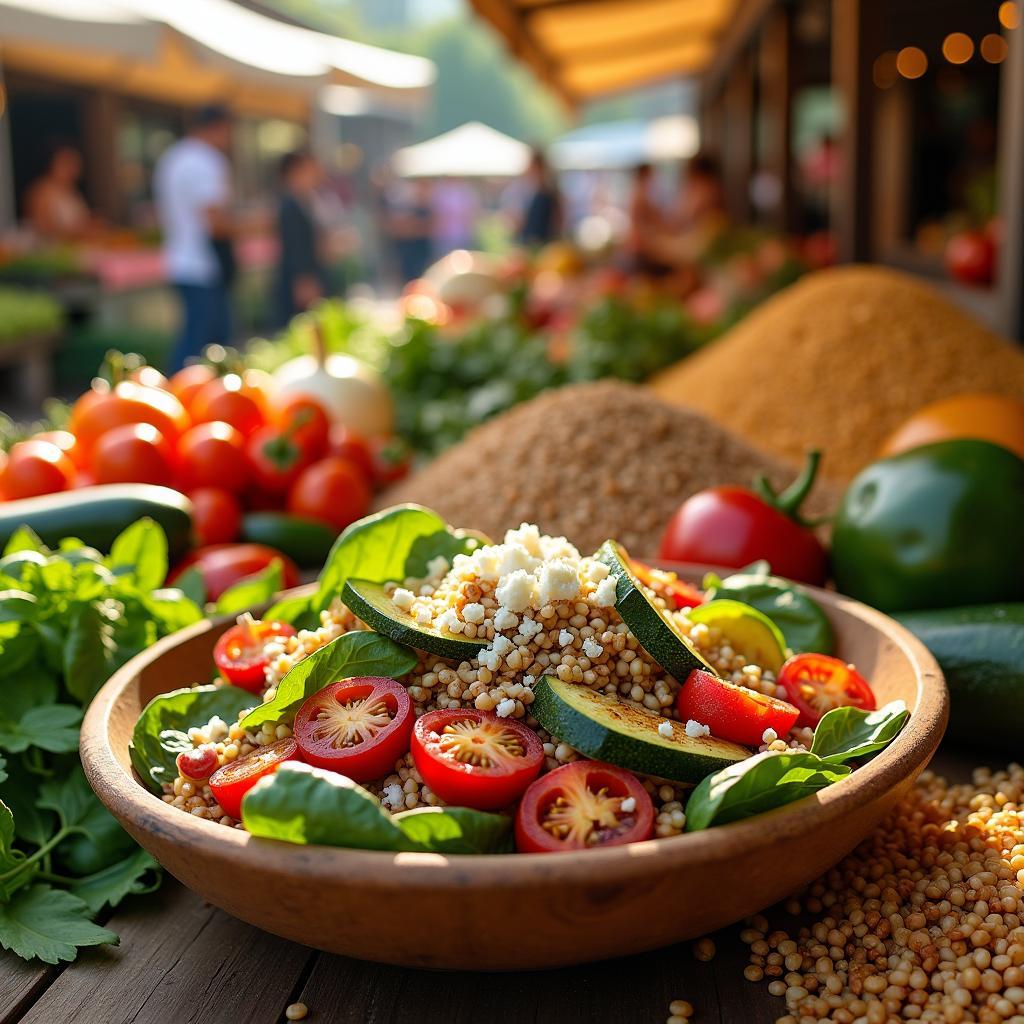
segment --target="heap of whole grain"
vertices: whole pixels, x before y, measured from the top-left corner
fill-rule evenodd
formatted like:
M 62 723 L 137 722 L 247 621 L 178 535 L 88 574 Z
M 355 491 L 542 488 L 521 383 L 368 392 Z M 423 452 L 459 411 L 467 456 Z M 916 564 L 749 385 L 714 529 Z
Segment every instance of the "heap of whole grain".
M 550 391 L 501 415 L 477 429 L 419 473 L 383 495 L 382 506 L 413 501 L 434 509 L 455 526 L 471 526 L 495 538 L 525 522 L 536 523 L 544 533 L 567 537 L 584 552 L 593 550 L 612 536 L 638 556 L 655 555 L 665 523 L 684 499 L 706 487 L 727 484 L 748 485 L 762 471 L 776 484 L 784 484 L 795 476 L 795 468 L 763 454 L 701 415 L 662 402 L 640 387 L 606 380 Z M 809 516 L 832 512 L 838 496 L 827 486 L 818 486 L 807 505 Z
M 810 275 L 765 303 L 708 348 L 654 378 L 650 387 L 663 399 L 703 411 L 768 450 L 795 461 L 811 446 L 825 451 L 823 472 L 836 479 L 847 479 L 875 458 L 884 439 L 921 406 L 954 394 L 987 391 L 1024 399 L 1024 353 L 999 338 L 917 278 L 882 267 L 850 266 Z

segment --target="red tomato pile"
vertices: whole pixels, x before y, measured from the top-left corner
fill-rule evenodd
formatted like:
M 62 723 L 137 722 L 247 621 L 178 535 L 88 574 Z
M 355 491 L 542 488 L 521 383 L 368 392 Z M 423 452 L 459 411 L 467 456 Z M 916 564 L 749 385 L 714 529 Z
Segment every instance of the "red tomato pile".
M 200 544 L 222 544 L 238 539 L 244 510 L 285 510 L 297 516 L 322 522 L 339 531 L 368 512 L 374 491 L 408 472 L 409 454 L 398 440 L 361 438 L 330 422 L 327 411 L 314 399 L 300 395 L 275 398 L 270 376 L 256 371 L 219 375 L 212 366 L 196 363 L 167 379 L 152 367 L 142 366 L 114 386 L 99 381 L 75 402 L 67 431 L 50 431 L 14 445 L 7 457 L 0 454 L 0 500 L 15 500 L 97 484 L 126 483 L 160 484 L 181 490 L 193 499 L 195 533 Z

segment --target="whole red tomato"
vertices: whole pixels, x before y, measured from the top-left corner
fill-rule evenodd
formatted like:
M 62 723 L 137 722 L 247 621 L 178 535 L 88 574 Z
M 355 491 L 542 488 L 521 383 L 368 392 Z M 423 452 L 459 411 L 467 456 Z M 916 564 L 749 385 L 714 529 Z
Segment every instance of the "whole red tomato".
M 250 465 L 253 487 L 265 495 L 280 496 L 287 494 L 299 475 L 311 461 L 307 451 L 289 431 L 269 424 L 255 432 L 246 442 L 246 455 Z
M 363 437 L 351 431 L 340 422 L 331 426 L 330 433 L 330 454 L 347 460 L 362 470 L 367 480 L 373 482 L 375 474 L 374 457 L 370 443 Z
M 76 437 L 67 430 L 53 430 L 35 434 L 32 439 L 38 441 L 47 441 L 54 444 L 66 454 L 79 471 L 88 463 L 84 452 Z
M 176 566 L 167 579 L 170 585 L 187 570 L 194 568 L 203 579 L 208 599 L 215 601 L 236 582 L 261 572 L 276 559 L 281 561 L 283 576 L 282 584 L 285 589 L 299 585 L 299 569 L 288 556 L 273 548 L 264 545 L 248 543 L 210 545 L 197 549 Z
M 167 383 L 167 389 L 178 398 L 186 410 L 190 410 L 193 402 L 200 389 L 218 376 L 217 371 L 207 363 L 195 363 L 187 366 L 175 373 Z
M 187 491 L 203 487 L 217 487 L 236 493 L 241 492 L 250 482 L 251 469 L 245 453 L 245 437 L 229 423 L 216 421 L 193 426 L 182 438 L 178 447 L 179 470 L 182 487 Z
M 104 433 L 96 442 L 93 448 L 90 467 L 96 482 L 100 484 L 125 483 L 144 483 L 172 486 L 174 471 L 174 449 L 158 429 L 148 423 L 134 423 L 117 427 Z
M 375 439 L 372 443 L 373 467 L 373 480 L 378 488 L 383 488 L 405 478 L 411 470 L 411 452 L 408 446 L 402 439 L 393 437 L 385 439 Z
M 777 496 L 763 477 L 757 484 L 759 492 L 732 486 L 716 487 L 695 494 L 684 502 L 669 521 L 661 542 L 659 556 L 664 560 L 710 564 L 739 569 L 763 559 L 768 562 L 774 574 L 813 585 L 823 585 L 827 577 L 827 557 L 824 548 L 813 532 L 798 516 L 799 506 L 813 483 L 820 457 L 815 451 L 809 458 L 807 466 L 800 478 L 783 494 Z
M 289 494 L 288 509 L 293 514 L 322 521 L 340 531 L 367 513 L 373 495 L 361 469 L 346 460 L 331 456 L 306 468 L 297 479 Z
M 994 275 L 996 252 L 992 236 L 982 231 L 964 231 L 951 237 L 947 243 L 944 256 L 946 267 L 951 276 L 965 283 L 973 285 L 987 285 L 992 283 Z
M 0 470 L 0 496 L 5 500 L 15 500 L 63 491 L 71 487 L 75 477 L 75 467 L 69 458 L 57 445 L 47 441 L 31 439 L 14 444 Z
M 230 492 L 221 488 L 210 487 L 193 490 L 189 495 L 192 505 L 193 532 L 199 544 L 203 546 L 227 543 L 236 540 L 241 530 L 242 508 L 237 498 Z
M 191 407 L 193 419 L 198 423 L 220 421 L 229 423 L 247 437 L 266 423 L 265 397 L 262 391 L 245 382 L 241 376 L 232 373 L 212 380 L 202 386 L 195 395 Z
M 298 394 L 283 397 L 278 404 L 274 419 L 281 432 L 305 450 L 310 460 L 321 458 L 327 451 L 330 428 L 330 420 L 321 403 L 311 396 Z
M 76 436 L 83 451 L 88 454 L 102 435 L 115 428 L 126 424 L 149 423 L 157 429 L 172 446 L 190 426 L 187 412 L 175 396 L 167 391 L 126 380 L 112 387 L 96 387 L 85 393 L 74 405 L 68 430 Z

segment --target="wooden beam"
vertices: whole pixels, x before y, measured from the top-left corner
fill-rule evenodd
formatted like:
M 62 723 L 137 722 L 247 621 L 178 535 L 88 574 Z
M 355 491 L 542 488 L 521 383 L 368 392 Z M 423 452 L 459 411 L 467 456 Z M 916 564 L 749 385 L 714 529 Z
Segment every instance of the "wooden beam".
M 750 40 L 771 7 L 777 4 L 781 0 L 745 0 L 737 5 L 736 14 L 729 23 L 722 37 L 714 58 L 703 74 L 702 89 L 713 95 L 722 88 L 741 52 Z
M 772 176 L 779 185 L 778 203 L 769 213 L 771 225 L 781 232 L 793 232 L 796 227 L 795 221 L 791 147 L 792 142 L 793 70 L 793 8 L 779 5 L 770 11 L 763 26 L 759 42 L 758 64 L 762 150 L 760 170 Z
M 843 114 L 843 126 L 839 146 L 839 177 L 833 188 L 830 200 L 832 229 L 836 236 L 840 261 L 867 261 L 872 255 L 871 222 L 872 198 L 871 152 L 874 92 L 872 64 L 879 51 L 881 9 L 877 0 L 832 0 L 832 81 L 839 98 Z
M 722 166 L 727 210 L 731 220 L 737 223 L 748 222 L 750 211 L 750 185 L 753 169 L 754 78 L 753 53 L 747 50 L 737 60 L 724 92 L 724 105 Z
M 1010 51 L 1001 68 L 1000 89 L 1000 119 L 997 164 L 999 187 L 998 205 L 1002 224 L 1002 242 L 999 254 L 998 276 L 995 286 L 998 297 L 1000 330 L 1024 343 L 1024 189 L 1021 185 L 1024 180 L 1024 29 L 1006 33 Z

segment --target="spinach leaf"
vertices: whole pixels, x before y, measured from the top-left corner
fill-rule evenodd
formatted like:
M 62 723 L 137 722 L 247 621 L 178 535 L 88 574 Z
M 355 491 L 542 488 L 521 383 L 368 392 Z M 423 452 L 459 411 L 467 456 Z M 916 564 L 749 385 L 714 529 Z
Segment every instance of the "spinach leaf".
M 113 542 L 107 564 L 117 576 L 129 576 L 140 590 L 151 591 L 161 586 L 167 574 L 168 566 L 168 543 L 163 529 L 150 518 L 146 517 L 135 522 L 121 533 Z
M 290 595 L 281 599 L 271 606 L 263 616 L 264 620 L 271 620 L 289 623 L 299 630 L 305 629 L 314 630 L 318 628 L 319 624 L 317 611 L 313 608 L 313 599 L 307 595 L 302 596 Z
M 822 717 L 815 729 L 811 752 L 829 763 L 841 763 L 873 756 L 885 748 L 898 735 L 909 716 L 909 712 L 902 700 L 896 700 L 875 711 L 866 711 L 850 706 L 834 708 Z
M 834 635 L 830 622 L 821 607 L 803 587 L 779 577 L 768 575 L 767 567 L 764 563 L 763 571 L 747 571 L 721 579 L 712 573 L 705 577 L 704 586 L 708 593 L 708 599 L 726 598 L 736 600 L 758 609 L 776 624 L 781 631 L 789 648 L 795 653 L 808 652 L 831 654 L 834 649 Z M 760 569 L 762 564 L 750 567 L 755 570 Z
M 228 615 L 240 613 L 269 601 L 283 587 L 283 565 L 280 559 L 273 559 L 264 570 L 238 581 L 222 593 L 216 602 L 214 611 L 220 615 Z
M 489 813 L 461 807 L 424 807 L 400 813 L 393 819 L 402 831 L 422 849 L 445 854 L 481 854 L 513 852 L 512 831 L 512 819 L 505 815 Z
M 263 779 L 245 795 L 242 805 L 243 823 L 248 831 L 256 836 L 301 844 L 314 844 L 376 850 L 413 850 L 419 847 L 404 833 L 370 793 L 348 778 L 299 762 L 284 762 L 276 773 Z
M 183 688 L 156 697 L 146 706 L 135 725 L 129 750 L 133 766 L 145 784 L 159 795 L 163 783 L 173 781 L 177 773 L 175 762 L 178 753 L 193 746 L 187 735 L 188 728 L 204 726 L 215 714 L 231 725 L 242 709 L 252 706 L 254 695 L 247 690 L 227 685 L 208 685 L 195 688 Z
M 693 831 L 742 819 L 788 804 L 842 779 L 852 771 L 848 766 L 828 763 L 815 754 L 803 752 L 779 753 L 766 751 L 720 770 L 702 780 L 693 791 L 686 805 L 686 830 Z
M 365 675 L 398 678 L 412 670 L 417 661 L 417 655 L 409 649 L 375 632 L 361 630 L 343 634 L 297 663 L 282 679 L 273 698 L 253 710 L 244 720 L 245 729 L 252 729 L 267 721 L 276 722 L 293 715 L 304 700 L 327 685 L 342 679 Z

